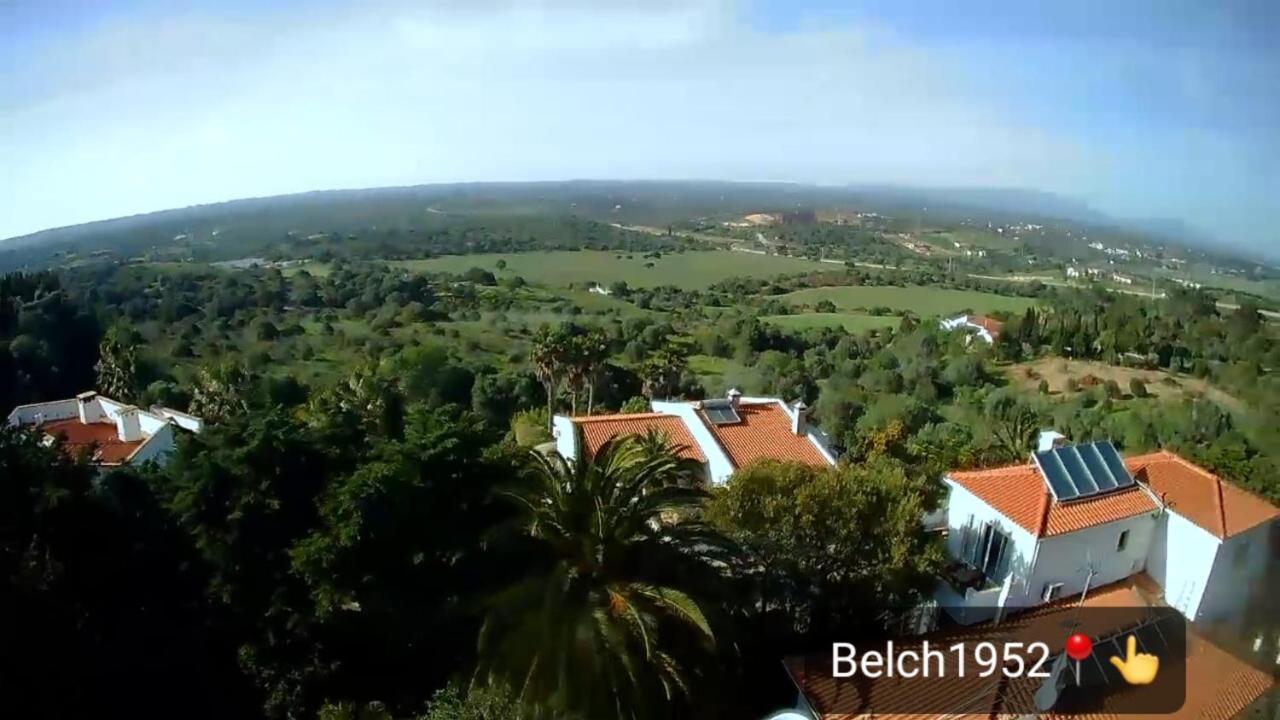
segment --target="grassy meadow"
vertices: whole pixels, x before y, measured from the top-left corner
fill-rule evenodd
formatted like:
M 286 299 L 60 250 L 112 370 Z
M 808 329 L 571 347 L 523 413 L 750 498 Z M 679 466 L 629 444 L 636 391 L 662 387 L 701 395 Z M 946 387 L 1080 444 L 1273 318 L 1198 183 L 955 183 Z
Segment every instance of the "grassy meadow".
M 543 252 L 480 254 L 431 258 L 423 260 L 393 261 L 389 264 L 413 270 L 462 273 L 476 266 L 491 271 L 498 277 L 519 275 L 529 282 L 558 287 L 595 281 L 603 285 L 621 281 L 638 288 L 671 285 L 685 289 L 700 289 L 717 282 L 734 277 L 767 277 L 819 270 L 830 271 L 837 266 L 803 259 L 727 251 L 691 251 L 680 253 L 665 253 L 659 258 L 646 257 L 643 252 L 597 251 L 551 251 Z M 506 269 L 498 270 L 498 260 L 506 261 Z
M 848 313 L 801 313 L 803 314 L 763 316 L 759 318 L 764 322 L 789 330 L 803 330 L 824 327 L 839 328 L 851 333 L 860 333 L 865 331 L 895 327 L 901 322 L 901 318 L 893 316 L 877 316 Z
M 794 305 L 812 305 L 828 299 L 840 310 L 864 309 L 886 307 L 895 310 L 909 310 L 920 316 L 945 316 L 967 311 L 982 313 L 1001 311 L 1019 314 L 1035 304 L 1035 299 L 999 295 L 983 292 L 916 286 L 842 286 L 805 289 L 779 296 Z

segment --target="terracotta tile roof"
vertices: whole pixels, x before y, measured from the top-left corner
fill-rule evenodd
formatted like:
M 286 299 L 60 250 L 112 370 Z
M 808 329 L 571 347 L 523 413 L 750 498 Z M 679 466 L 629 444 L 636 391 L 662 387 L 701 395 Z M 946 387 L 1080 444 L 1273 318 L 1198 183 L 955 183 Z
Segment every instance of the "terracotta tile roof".
M 863 717 L 922 720 L 926 718 L 969 719 L 1008 717 L 1010 708 L 1030 706 L 1028 699 L 1038 687 L 1038 681 L 992 684 L 976 694 L 972 679 L 967 683 L 953 677 L 935 679 L 927 684 L 892 678 L 838 682 L 830 675 L 829 656 L 787 658 L 783 665 L 820 720 Z M 997 641 L 1031 641 L 1061 632 L 1065 613 L 1082 623 L 1078 630 L 1095 639 L 1115 633 L 1115 620 L 1129 616 L 1125 612 L 1083 615 L 1074 612 L 1078 605 L 1091 608 L 1134 608 L 1135 619 L 1155 605 L 1129 579 L 1099 588 L 1082 603 L 1071 597 L 1005 619 L 997 626 L 986 623 L 934 633 L 894 644 L 904 648 L 926 638 L 940 647 L 969 638 Z M 1186 652 L 1186 699 L 1180 711 L 1160 716 L 1174 720 L 1229 720 L 1273 686 L 1271 676 L 1213 644 L 1187 625 Z M 936 698 L 938 707 L 951 706 L 946 713 L 908 715 L 878 712 L 874 708 L 906 707 L 907 703 L 928 704 L 919 698 L 922 692 Z M 1106 701 L 1097 713 L 1065 715 L 1049 713 L 1040 717 L 1067 720 L 1118 720 L 1130 716 L 1107 712 Z
M 676 446 L 680 457 L 693 459 L 699 462 L 706 462 L 706 457 L 679 416 L 656 413 L 641 413 L 572 417 L 572 422 L 580 431 L 587 454 L 593 454 L 607 442 L 615 438 L 643 434 L 653 429 L 666 435 L 670 443 Z
M 1139 486 L 1093 498 L 1063 503 L 1055 502 L 1036 468 L 1029 464 L 986 470 L 949 473 L 949 478 L 987 503 L 1036 537 L 1052 536 L 1114 521 L 1153 511 L 1159 506 Z
M 142 445 L 143 441 L 120 441 L 115 423 L 98 422 L 85 424 L 76 418 L 47 422 L 40 426 L 40 430 L 59 439 L 63 452 L 72 457 L 78 457 L 86 452 L 95 451 L 91 458 L 94 463 L 113 464 L 126 462 L 136 449 Z
M 1004 323 L 993 318 L 983 315 L 969 315 L 967 319 L 970 323 L 981 327 L 994 337 L 998 337 L 1003 330 Z
M 1061 503 L 1054 502 L 1036 468 L 1027 464 L 987 470 L 952 472 L 948 477 L 986 502 L 1011 520 L 1037 537 L 1051 536 L 1130 517 L 1157 509 L 1158 505 L 1139 487 L 1084 500 Z M 1262 498 L 1237 487 L 1172 453 L 1163 451 L 1124 459 L 1126 466 L 1138 481 L 1146 485 L 1158 496 L 1163 496 L 1170 509 L 1220 538 L 1226 538 L 1279 517 L 1280 510 Z
M 829 464 L 807 436 L 796 435 L 792 430 L 790 417 L 777 402 L 752 403 L 742 402 L 736 410 L 742 422 L 715 426 L 700 409 L 698 414 L 729 457 L 735 469 L 740 468 L 754 461 L 767 459 L 825 466 Z
M 1168 451 L 1127 458 L 1126 464 L 1137 479 L 1145 483 L 1169 505 L 1170 509 L 1220 538 L 1227 538 L 1266 522 L 1280 517 L 1280 509 L 1260 497 L 1227 482 L 1210 472 Z

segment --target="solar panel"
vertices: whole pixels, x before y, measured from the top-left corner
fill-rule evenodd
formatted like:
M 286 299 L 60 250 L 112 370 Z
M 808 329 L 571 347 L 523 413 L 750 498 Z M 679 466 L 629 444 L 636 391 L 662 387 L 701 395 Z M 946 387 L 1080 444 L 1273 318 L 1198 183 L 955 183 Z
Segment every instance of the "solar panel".
M 1100 492 L 1106 492 L 1117 488 L 1118 484 L 1116 479 L 1111 471 L 1106 465 L 1095 443 L 1085 444 L 1076 447 L 1084 463 L 1089 470 Z
M 1062 447 L 1034 453 L 1033 458 L 1043 478 L 1056 499 L 1060 501 L 1083 499 L 1129 487 L 1135 482 L 1112 444 L 1107 441 Z
M 704 404 L 703 411 L 708 420 L 715 425 L 730 424 L 741 422 L 741 418 L 730 404 L 718 405 L 710 405 Z
M 1073 499 L 1079 495 L 1073 483 L 1071 483 L 1066 471 L 1054 450 L 1035 452 L 1034 458 L 1037 465 L 1056 499 L 1061 500 Z
M 1094 443 L 1095 448 L 1099 453 L 1117 481 L 1117 488 L 1131 487 L 1135 482 L 1132 476 L 1128 471 L 1114 446 L 1108 440 Z

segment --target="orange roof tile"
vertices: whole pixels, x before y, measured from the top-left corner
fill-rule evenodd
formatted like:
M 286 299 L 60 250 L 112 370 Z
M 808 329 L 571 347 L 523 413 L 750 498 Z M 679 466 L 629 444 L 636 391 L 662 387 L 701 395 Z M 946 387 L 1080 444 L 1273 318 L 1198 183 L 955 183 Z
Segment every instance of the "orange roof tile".
M 796 435 L 792 430 L 790 417 L 776 402 L 754 403 L 743 402 L 736 409 L 741 422 L 729 424 L 717 425 L 710 422 L 700 409 L 698 414 L 729 457 L 735 469 L 740 468 L 754 461 L 765 459 L 825 466 L 829 464 L 807 436 Z
M 643 434 L 654 429 L 666 435 L 670 443 L 676 446 L 678 456 L 706 463 L 705 455 L 679 416 L 656 413 L 640 413 L 574 417 L 570 419 L 580 431 L 587 455 L 593 454 L 607 442 L 616 438 Z
M 1210 472 L 1168 451 L 1127 458 L 1126 464 L 1137 479 L 1145 483 L 1168 504 L 1170 509 L 1218 537 L 1224 539 L 1243 532 L 1260 524 L 1280 517 L 1280 509 L 1260 497 L 1227 482 Z
M 77 418 L 45 422 L 39 429 L 44 432 L 59 439 L 61 448 L 64 453 L 74 458 L 93 450 L 92 462 L 103 464 L 116 464 L 126 462 L 136 449 L 142 445 L 143 441 L 120 441 L 116 424 L 100 422 L 84 424 Z
M 1054 501 L 1038 471 L 1032 464 L 985 470 L 949 473 L 950 479 L 974 494 L 1036 537 L 1052 536 L 1114 521 L 1153 511 L 1159 506 L 1139 486 L 1097 497 L 1064 503 Z
M 1140 487 L 1111 493 L 1094 498 L 1063 503 L 1054 502 L 1035 465 L 1026 464 L 994 469 L 949 473 L 949 478 L 1037 537 L 1057 535 L 1157 510 L 1158 504 Z M 1164 498 L 1169 508 L 1221 538 L 1228 537 L 1280 516 L 1280 510 L 1263 499 L 1225 481 L 1170 452 L 1161 452 L 1127 458 L 1124 463 L 1136 479 Z
M 971 315 L 966 319 L 971 323 L 977 325 L 985 330 L 995 338 L 1002 332 L 1004 323 L 993 318 L 983 315 Z

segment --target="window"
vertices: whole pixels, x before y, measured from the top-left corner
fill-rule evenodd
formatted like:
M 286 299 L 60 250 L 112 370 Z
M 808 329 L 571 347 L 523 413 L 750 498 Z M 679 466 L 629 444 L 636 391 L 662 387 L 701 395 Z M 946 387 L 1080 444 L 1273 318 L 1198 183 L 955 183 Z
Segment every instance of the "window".
M 996 580 L 1003 577 L 1008 559 L 1008 552 L 1009 538 L 994 522 L 987 522 L 982 526 L 977 542 L 974 546 L 970 558 L 971 565 L 980 571 L 990 580 Z
M 1117 542 L 1116 549 L 1117 552 L 1123 552 L 1126 548 L 1129 535 L 1129 530 L 1123 530 L 1119 535 Z
M 1042 600 L 1045 602 L 1051 602 L 1059 598 L 1061 594 L 1064 583 L 1058 582 L 1053 583 L 1046 583 L 1042 592 Z

